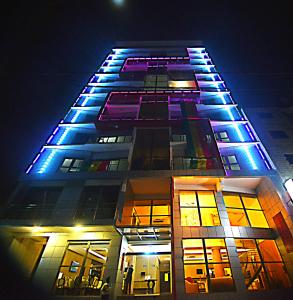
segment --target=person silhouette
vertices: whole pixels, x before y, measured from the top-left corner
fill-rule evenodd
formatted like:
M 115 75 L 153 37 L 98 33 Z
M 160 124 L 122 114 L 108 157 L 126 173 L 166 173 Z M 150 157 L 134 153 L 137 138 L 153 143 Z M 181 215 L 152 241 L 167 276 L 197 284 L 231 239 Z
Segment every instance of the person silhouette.
M 127 272 L 127 274 L 125 280 L 124 293 L 127 294 L 131 294 L 131 286 L 132 276 L 133 270 L 133 266 L 132 264 L 128 267 Z

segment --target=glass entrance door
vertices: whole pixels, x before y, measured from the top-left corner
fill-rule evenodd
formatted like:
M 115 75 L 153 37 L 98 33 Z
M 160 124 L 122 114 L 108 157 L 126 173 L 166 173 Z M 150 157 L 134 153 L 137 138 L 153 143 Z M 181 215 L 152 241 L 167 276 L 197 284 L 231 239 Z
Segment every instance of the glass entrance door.
M 130 245 L 128 254 L 127 252 L 124 259 L 124 269 L 122 290 L 123 294 L 134 295 L 157 295 L 171 293 L 171 281 L 172 275 L 170 246 L 168 243 L 163 245 L 135 245 L 137 246 Z M 144 249 L 144 253 L 140 251 Z M 161 251 L 163 250 L 169 250 L 167 251 Z

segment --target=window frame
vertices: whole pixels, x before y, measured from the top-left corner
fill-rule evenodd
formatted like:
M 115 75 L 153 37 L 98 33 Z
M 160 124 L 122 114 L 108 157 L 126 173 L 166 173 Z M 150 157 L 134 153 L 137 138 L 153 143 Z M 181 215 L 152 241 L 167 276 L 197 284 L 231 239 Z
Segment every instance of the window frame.
M 211 290 L 211 281 L 210 279 L 212 278 L 209 271 L 209 265 L 229 265 L 230 271 L 231 269 L 231 274 L 230 278 L 232 279 L 233 283 L 233 289 L 235 292 L 235 283 L 233 275 L 232 268 L 230 261 L 230 259 L 227 246 L 226 239 L 222 237 L 216 237 L 211 238 L 207 237 L 208 238 L 182 238 L 181 243 L 183 255 L 183 262 L 184 282 L 185 280 L 185 265 L 205 265 L 206 276 L 207 292 L 203 292 L 208 294 L 213 293 Z M 185 263 L 184 257 L 185 253 L 183 240 L 184 241 L 185 240 L 200 240 L 202 244 L 203 256 L 203 263 L 202 261 L 197 263 Z M 206 240 L 223 240 L 226 251 L 227 256 L 227 260 L 220 262 L 209 262 L 206 243 Z M 185 294 L 201 294 L 203 293 L 199 291 L 196 293 L 186 293 L 186 288 L 185 290 Z M 184 283 L 184 288 L 185 286 L 185 281 Z M 226 292 L 228 291 L 223 291 Z
M 237 156 L 234 154 L 230 155 L 221 155 L 222 164 L 223 164 L 225 170 L 229 170 L 236 171 L 242 170 L 241 169 L 240 165 L 237 159 Z M 230 158 L 235 158 L 236 163 L 231 162 L 230 163 Z M 237 165 L 237 168 L 235 169 L 233 169 L 234 165 L 236 167 Z
M 239 207 L 227 206 L 224 200 L 224 202 L 226 209 L 235 209 L 244 211 L 244 213 L 248 223 L 248 226 L 243 226 L 245 227 L 258 228 L 270 228 L 266 217 L 264 213 L 264 211 L 257 197 L 257 195 L 251 194 L 238 193 L 228 192 L 223 192 L 223 199 L 224 199 L 224 195 L 234 195 L 239 196 L 240 201 L 242 206 L 242 208 Z M 267 226 L 268 227 L 260 227 L 252 226 L 251 223 L 247 210 L 250 211 L 261 211 L 265 219 Z M 257 200 L 260 207 L 260 209 L 252 208 L 246 208 L 245 203 L 242 198 L 243 197 L 255 197 Z M 231 225 L 230 218 L 229 221 L 231 226 L 240 226 L 238 225 Z M 228 213 L 228 218 L 229 218 L 229 214 Z
M 117 144 L 124 143 L 130 143 L 131 141 L 131 135 L 119 135 L 115 136 L 102 136 L 97 138 L 96 141 L 99 144 L 110 144 L 119 143 Z M 113 142 L 109 142 L 110 137 L 116 139 Z M 120 137 L 120 140 L 122 137 L 123 141 L 118 141 Z
M 185 134 L 172 134 L 172 142 L 187 142 L 187 135 Z
M 127 171 L 129 166 L 128 162 L 128 158 L 127 158 L 123 157 L 125 158 L 107 159 L 98 159 L 90 161 L 90 163 L 87 171 L 90 172 L 100 172 L 117 171 Z M 108 162 L 108 163 L 105 170 L 90 170 L 92 165 L 95 162 Z M 126 169 L 120 169 L 121 165 L 124 161 L 125 163 L 126 161 L 127 165 Z M 117 166 L 116 168 L 112 169 L 110 167 L 114 165 L 118 165 Z M 116 163 L 117 161 L 117 164 Z
M 250 264 L 257 263 L 261 265 L 265 275 L 269 288 L 270 290 L 272 285 L 270 278 L 271 277 L 267 274 L 269 273 L 267 269 L 266 264 L 282 264 L 285 269 L 284 272 L 289 273 L 286 271 L 286 266 L 282 257 L 278 246 L 274 239 L 250 238 L 245 238 L 234 238 L 235 242 L 236 250 L 239 260 L 241 267 L 241 271 L 242 269 L 242 265 L 246 264 Z M 236 244 L 236 240 L 251 240 L 254 242 L 255 248 L 259 257 L 260 261 L 250 262 L 241 262 L 237 251 L 239 248 Z M 261 240 L 268 241 L 273 241 L 281 260 L 273 261 L 269 261 L 265 260 L 259 246 L 259 241 L 263 241 Z M 288 278 L 292 286 L 292 284 L 289 275 Z M 268 289 L 264 289 L 262 290 L 266 290 Z
M 180 218 L 180 226 L 183 227 L 188 227 L 186 226 L 195 227 L 205 227 L 222 226 L 218 208 L 215 195 L 215 191 L 213 190 L 209 190 L 207 191 L 212 192 L 215 202 L 215 206 L 200 206 L 198 192 L 207 192 L 204 190 L 195 190 L 189 191 L 191 190 L 179 190 L 179 198 Z M 182 217 L 181 210 L 182 208 L 187 209 L 196 209 L 197 211 L 199 223 L 199 225 L 182 225 Z M 203 225 L 202 215 L 201 208 L 203 209 L 212 208 L 217 210 L 217 213 L 219 221 L 219 225 Z M 194 192 L 195 198 L 195 206 L 181 206 L 180 195 L 181 192 L 186 192 L 186 191 L 190 192 Z
M 85 160 L 81 158 L 73 158 L 65 157 L 62 162 L 58 170 L 63 173 L 73 173 L 80 172 L 84 163 Z M 71 160 L 68 167 L 67 166 L 63 166 L 66 160 Z M 75 162 L 80 162 L 80 165 L 78 167 L 74 166 L 77 163 Z
M 221 142 L 230 142 L 230 139 L 227 131 L 225 130 L 223 131 L 218 131 L 214 133 L 216 141 Z M 226 134 L 226 137 L 223 137 L 220 135 L 225 134 Z

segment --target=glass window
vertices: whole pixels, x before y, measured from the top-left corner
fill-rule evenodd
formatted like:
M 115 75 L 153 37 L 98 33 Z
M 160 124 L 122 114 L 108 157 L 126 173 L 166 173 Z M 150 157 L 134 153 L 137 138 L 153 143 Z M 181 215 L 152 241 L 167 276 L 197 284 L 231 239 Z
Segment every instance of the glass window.
M 199 202 L 199 206 L 202 207 L 216 207 L 216 204 L 214 195 L 213 191 L 198 191 L 197 194 Z
M 4 214 L 4 218 L 11 219 L 46 219 L 50 218 L 55 206 L 62 191 L 62 187 L 31 187 L 28 189 L 24 188 L 19 190 L 19 191 L 11 202 L 8 203 L 3 212 Z
M 182 135 L 177 134 L 173 134 L 172 137 L 172 141 L 175 142 L 186 142 L 186 135 L 182 134 Z
M 60 266 L 55 286 L 55 294 L 60 295 L 96 295 L 98 286 L 101 285 L 103 279 L 105 264 L 107 260 L 108 252 L 108 243 L 104 243 L 101 241 L 92 241 L 90 242 L 71 242 L 68 246 Z
M 256 243 L 256 241 L 252 239 L 235 239 L 236 249 L 237 247 L 237 253 L 241 263 L 249 263 L 260 262 L 261 260 L 258 251 Z
M 195 193 L 194 191 L 180 191 L 180 205 L 181 207 L 186 206 L 193 206 L 193 207 L 197 206 L 197 203 Z
M 131 136 L 115 136 L 113 137 L 102 137 L 98 138 L 98 143 L 126 143 L 131 142 Z
M 247 226 L 265 228 L 269 227 L 259 202 L 256 196 L 252 195 L 247 195 L 223 193 L 224 201 L 226 206 L 229 219 L 231 226 Z
M 254 196 L 249 196 L 243 195 L 242 198 L 243 203 L 245 208 L 248 209 L 261 209 L 258 199 Z
M 224 194 L 224 202 L 226 206 L 226 207 L 243 208 L 243 206 L 239 195 L 235 194 Z
M 181 222 L 181 226 L 220 226 L 220 220 L 213 191 L 180 191 L 180 202 Z
M 108 166 L 108 171 L 116 171 L 118 168 L 119 160 L 111 160 Z
M 246 288 L 251 291 L 264 290 L 275 288 L 279 288 L 290 287 L 291 285 L 289 278 L 276 245 L 275 241 L 271 240 L 235 239 L 238 256 L 240 260 L 245 281 Z
M 222 158 L 221 156 L 223 164 L 225 169 L 228 170 L 240 170 L 240 166 L 235 155 L 230 155 L 226 156 L 222 156 Z
M 89 166 L 88 171 L 92 172 L 105 171 L 112 171 L 123 170 L 127 170 L 128 166 L 128 160 L 126 159 L 116 159 L 114 160 L 100 160 L 92 161 Z
M 200 222 L 198 209 L 196 208 L 187 208 L 181 207 L 181 226 L 200 226 Z
M 219 216 L 217 208 L 200 208 L 201 220 L 202 226 L 219 226 L 221 225 Z
M 219 132 L 215 133 L 215 137 L 217 141 L 225 142 L 229 142 L 230 140 L 226 131 L 222 132 Z
M 84 160 L 80 159 L 70 158 L 65 158 L 60 167 L 60 171 L 65 173 L 70 172 L 77 172 L 81 171 L 81 168 L 83 164 Z
M 231 227 L 232 226 L 249 226 L 249 225 L 244 209 L 239 209 L 227 208 L 227 211 Z
M 278 262 L 282 261 L 279 251 L 276 245 L 275 241 L 271 240 L 264 240 L 258 239 L 260 240 L 257 240 L 258 247 L 263 260 L 265 261 L 272 262 Z
M 183 239 L 183 255 L 184 267 L 185 289 L 186 293 L 191 294 L 234 291 L 234 284 L 231 269 L 229 262 L 226 245 L 224 239 Z
M 127 200 L 123 208 L 123 213 L 121 221 L 117 220 L 117 225 L 130 226 L 148 226 L 152 225 L 154 226 L 171 225 L 171 220 L 170 201 L 168 200 Z
M 123 143 L 125 141 L 125 137 L 123 136 L 118 136 L 117 141 L 117 143 Z
M 115 143 L 116 141 L 116 137 L 109 137 L 107 142 L 110 143 Z
M 101 219 L 113 219 L 115 214 L 116 208 L 119 192 L 119 186 L 88 186 L 83 189 L 78 205 L 75 215 L 75 220 L 84 222 L 82 221 Z
M 246 210 L 251 226 L 252 227 L 268 228 L 269 227 L 264 215 L 264 214 L 261 210 L 257 211 L 258 210 Z

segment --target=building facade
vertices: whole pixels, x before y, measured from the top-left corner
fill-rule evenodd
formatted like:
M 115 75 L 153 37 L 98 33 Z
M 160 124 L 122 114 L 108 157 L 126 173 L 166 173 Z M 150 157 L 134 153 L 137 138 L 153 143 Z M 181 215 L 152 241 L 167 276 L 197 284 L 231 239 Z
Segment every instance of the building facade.
M 273 161 L 284 183 L 289 179 L 293 179 L 293 107 L 262 107 L 248 108 L 245 110 L 249 119 L 254 125 L 254 127 Z
M 65 117 L 61 120 L 24 174 L 1 216 L 1 234 L 5 239 L 10 252 L 20 265 L 24 276 L 56 298 L 100 298 L 101 283 L 110 277 L 111 299 L 154 298 L 160 299 L 231 298 L 247 299 L 256 295 L 266 298 L 285 295 L 292 285 L 293 275 L 293 237 L 292 208 L 289 197 L 283 187 L 276 168 L 244 113 L 238 106 L 217 70 L 207 50 L 196 41 L 175 42 L 157 42 L 117 43 L 81 92 Z

